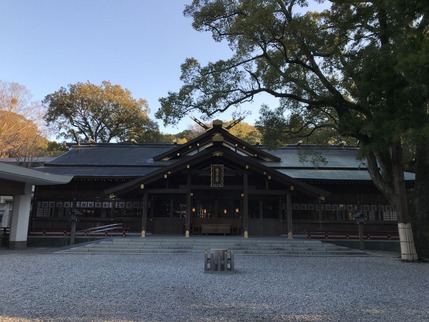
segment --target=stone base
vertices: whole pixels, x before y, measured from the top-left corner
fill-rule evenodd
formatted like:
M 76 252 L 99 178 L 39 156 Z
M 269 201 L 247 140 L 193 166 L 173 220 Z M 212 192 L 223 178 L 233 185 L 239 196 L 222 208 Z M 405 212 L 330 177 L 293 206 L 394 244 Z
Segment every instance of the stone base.
M 9 249 L 18 250 L 23 250 L 27 249 L 27 241 L 9 241 Z

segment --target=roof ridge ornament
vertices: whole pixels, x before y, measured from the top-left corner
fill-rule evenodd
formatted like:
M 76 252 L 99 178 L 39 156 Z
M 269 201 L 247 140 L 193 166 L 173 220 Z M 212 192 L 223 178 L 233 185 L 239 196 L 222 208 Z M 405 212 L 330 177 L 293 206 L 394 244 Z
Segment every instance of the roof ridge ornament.
M 211 127 L 197 137 L 186 143 L 153 157 L 153 161 L 169 160 L 178 158 L 186 155 L 190 156 L 200 152 L 214 145 L 219 146 L 226 146 L 237 153 L 268 162 L 280 162 L 280 158 L 262 149 L 258 146 L 254 146 L 250 144 L 230 133 L 227 129 L 230 129 L 242 120 L 241 118 L 228 125 L 224 125 L 223 121 L 219 120 L 213 120 Z M 209 126 L 203 123 L 195 118 L 191 117 L 192 119 L 205 128 Z
M 245 117 L 243 116 L 241 117 L 236 120 L 235 120 L 231 123 L 224 128 L 229 131 L 231 128 L 238 124 L 242 121 L 243 121 Z
M 215 142 L 222 142 L 224 141 L 224 137 L 223 135 L 219 133 L 215 133 L 212 137 L 212 141 Z
M 212 121 L 212 128 L 223 128 L 228 131 L 235 126 L 244 120 L 245 117 L 241 117 L 237 119 L 232 121 L 229 125 L 223 126 L 223 121 L 218 119 Z M 189 117 L 193 120 L 193 121 L 199 125 L 205 130 L 209 130 L 211 128 L 198 119 L 192 116 Z
M 209 126 L 208 126 L 201 121 L 194 117 L 190 116 L 191 119 L 196 123 L 201 126 L 204 130 L 208 130 L 209 128 Z

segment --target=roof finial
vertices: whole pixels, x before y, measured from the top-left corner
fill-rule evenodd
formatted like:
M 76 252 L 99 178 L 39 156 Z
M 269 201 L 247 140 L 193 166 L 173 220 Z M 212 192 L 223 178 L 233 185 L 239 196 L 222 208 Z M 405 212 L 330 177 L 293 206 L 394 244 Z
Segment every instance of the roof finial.
M 232 123 L 225 127 L 226 130 L 230 130 L 233 127 L 239 123 L 243 120 L 244 120 L 245 117 L 240 117 L 240 118 L 232 122 Z
M 209 127 L 199 120 L 197 118 L 190 116 L 191 119 L 199 125 L 206 130 L 210 129 L 209 128 Z
M 223 127 L 223 123 L 222 120 L 216 119 L 217 120 L 213 120 L 212 125 L 213 128 L 221 128 Z

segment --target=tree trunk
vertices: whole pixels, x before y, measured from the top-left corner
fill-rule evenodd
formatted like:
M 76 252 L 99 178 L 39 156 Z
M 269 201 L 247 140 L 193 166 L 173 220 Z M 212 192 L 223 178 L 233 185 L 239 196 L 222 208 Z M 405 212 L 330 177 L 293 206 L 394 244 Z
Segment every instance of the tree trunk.
M 416 238 L 416 247 L 420 258 L 429 258 L 429 138 L 425 138 L 418 142 L 416 146 L 416 166 L 415 171 L 416 175 L 415 186 L 415 214 L 413 222 Z
M 418 260 L 415 248 L 413 235 L 409 218 L 408 201 L 404 177 L 404 169 L 401 143 L 399 141 L 393 144 L 389 157 L 381 153 L 377 155 L 373 153 L 369 153 L 367 157 L 368 163 L 368 169 L 375 185 L 384 195 L 392 207 L 396 210 L 398 219 L 398 227 L 401 250 L 401 256 L 402 260 L 411 261 Z
M 392 147 L 392 162 L 393 182 L 395 194 L 395 200 L 393 200 L 393 205 L 395 205 L 398 219 L 398 226 L 400 242 L 401 256 L 401 260 L 410 261 L 418 260 L 418 258 L 415 247 L 411 224 L 409 216 L 406 187 L 405 184 L 404 175 L 403 156 L 402 147 L 400 142 L 395 142 Z

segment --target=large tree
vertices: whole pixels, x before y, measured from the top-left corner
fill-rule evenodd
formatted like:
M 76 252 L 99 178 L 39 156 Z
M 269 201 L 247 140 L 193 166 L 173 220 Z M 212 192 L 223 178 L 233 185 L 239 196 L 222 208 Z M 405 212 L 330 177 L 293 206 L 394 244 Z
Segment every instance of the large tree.
M 70 84 L 67 89 L 63 87 L 52 94 L 47 95 L 43 101 L 48 107 L 45 117 L 47 124 L 55 129 L 59 136 L 67 140 L 72 139 L 77 143 L 82 142 L 101 142 L 105 143 L 113 141 L 123 142 L 130 141 L 135 141 L 139 142 L 156 140 L 159 135 L 158 125 L 148 117 L 149 108 L 145 99 L 133 99 L 131 92 L 118 85 L 113 85 L 107 81 L 103 81 L 100 87 L 89 82 L 83 83 Z
M 8 157 L 15 158 L 21 165 L 30 166 L 35 159 L 43 155 L 47 146 L 47 141 L 44 136 L 44 133 L 40 127 L 41 123 L 42 107 L 40 103 L 31 101 L 31 94 L 27 88 L 20 84 L 0 81 L 0 157 Z
M 374 183 L 396 209 L 400 235 L 402 260 L 417 260 L 411 227 L 404 176 L 403 157 L 403 144 L 414 128 L 426 141 L 428 125 L 427 94 L 409 81 L 400 68 L 403 57 L 409 57 L 404 40 L 411 36 L 415 42 L 427 41 L 428 21 L 427 5 L 422 1 L 375 0 L 371 1 L 331 1 L 329 9 L 322 12 L 303 12 L 307 2 L 300 0 L 195 0 L 185 10 L 186 15 L 193 17 L 193 27 L 200 31 L 210 31 L 216 41 L 227 41 L 234 53 L 232 57 L 202 66 L 194 59 L 187 59 L 182 66 L 182 80 L 184 84 L 178 93 L 169 93 L 168 97 L 160 99 L 161 108 L 156 115 L 167 123 L 174 123 L 191 111 L 196 110 L 207 115 L 212 115 L 253 99 L 258 93 L 267 93 L 282 99 L 281 110 L 312 112 L 318 125 L 330 126 L 343 136 L 352 137 L 359 141 Z
M 34 122 L 25 118 L 24 116 L 13 112 L 0 110 L 0 157 L 15 158 L 20 165 L 29 166 L 39 157 L 44 155 L 48 144 L 47 139 L 43 137 L 42 133 Z
M 429 21 L 429 2 L 425 0 L 415 0 L 411 1 L 402 1 L 402 5 L 397 12 L 399 19 L 411 20 L 410 18 L 417 17 L 407 30 L 407 37 L 401 37 L 398 41 L 399 52 L 397 69 L 410 85 L 412 89 L 411 96 L 420 103 L 420 110 L 424 113 L 429 110 L 429 29 L 428 25 Z M 411 146 L 415 146 L 415 165 L 416 179 L 414 195 L 414 205 L 415 213 L 413 225 L 417 227 L 416 232 L 416 244 L 418 253 L 426 258 L 429 258 L 429 135 L 427 127 L 427 119 L 424 114 L 422 119 L 414 125 L 410 132 L 411 141 Z M 416 117 L 422 116 L 422 112 L 419 112 Z
M 40 103 L 36 101 L 32 101 L 32 95 L 30 91 L 23 85 L 15 82 L 10 82 L 0 81 L 0 110 L 12 112 L 23 116 L 27 119 L 31 120 L 39 125 L 43 119 L 43 107 Z

